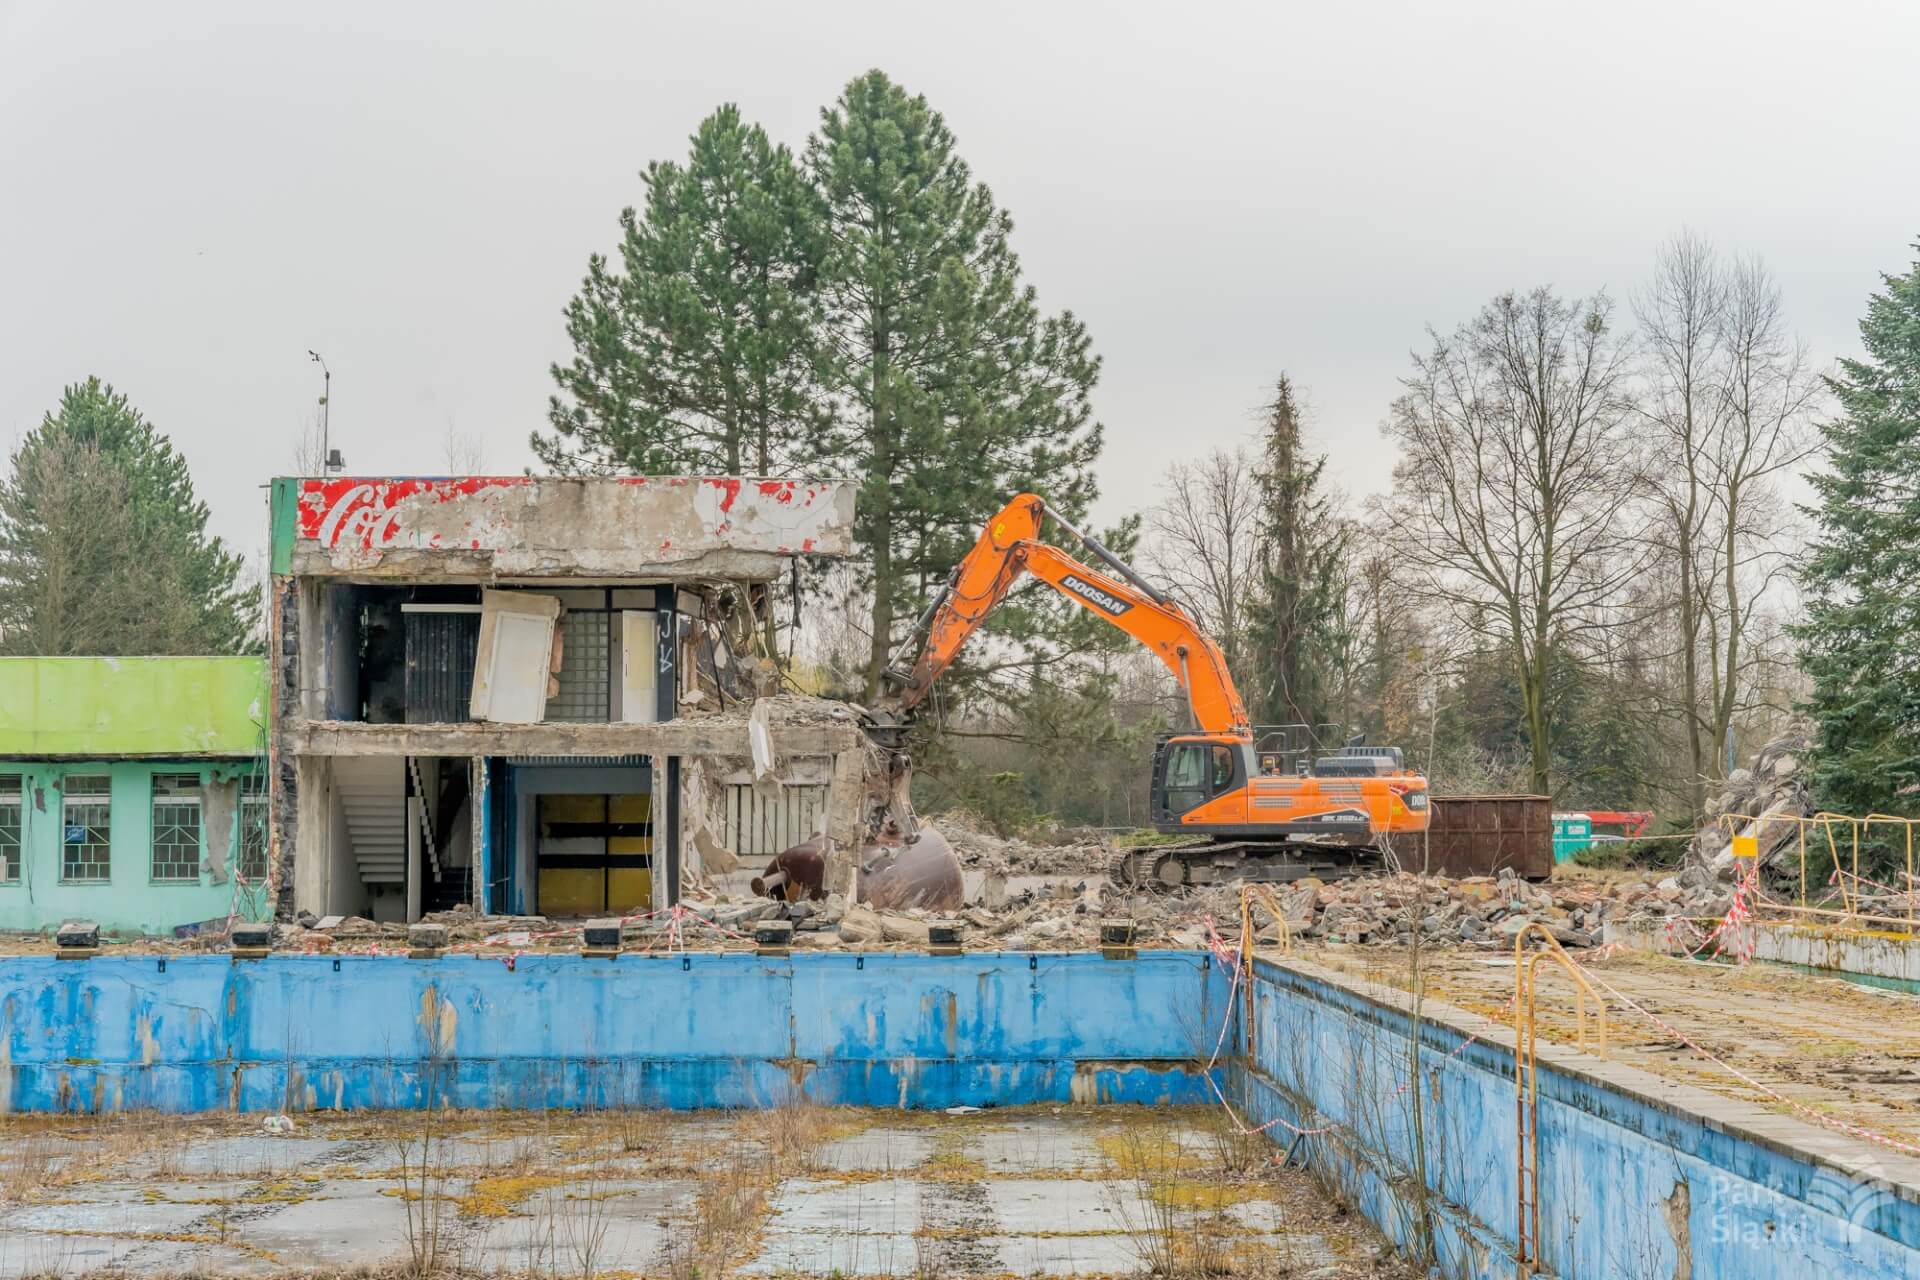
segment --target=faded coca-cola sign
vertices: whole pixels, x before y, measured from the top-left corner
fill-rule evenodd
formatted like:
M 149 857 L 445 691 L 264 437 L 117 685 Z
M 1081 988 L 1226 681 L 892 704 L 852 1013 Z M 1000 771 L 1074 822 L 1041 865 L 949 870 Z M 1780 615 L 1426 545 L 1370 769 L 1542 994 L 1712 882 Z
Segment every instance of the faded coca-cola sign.
M 385 547 L 392 544 L 398 513 L 391 507 L 380 508 L 375 502 L 376 490 L 372 484 L 359 484 L 338 497 L 327 510 L 319 525 L 316 539 L 326 546 L 336 546 L 343 533 L 351 544 L 357 542 L 372 547 Z
M 349 547 L 380 550 L 399 545 L 440 546 L 443 540 L 437 529 L 418 538 L 410 537 L 408 514 L 424 505 L 464 500 L 487 490 L 525 484 L 525 477 L 460 477 L 445 479 L 367 479 L 305 480 L 298 510 L 298 533 L 301 538 L 311 539 L 328 548 Z

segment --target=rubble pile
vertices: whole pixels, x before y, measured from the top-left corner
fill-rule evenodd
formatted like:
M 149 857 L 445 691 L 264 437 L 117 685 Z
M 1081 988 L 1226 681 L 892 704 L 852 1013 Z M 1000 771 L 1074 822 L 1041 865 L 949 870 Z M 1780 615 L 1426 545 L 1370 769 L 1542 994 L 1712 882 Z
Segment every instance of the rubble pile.
M 1533 885 L 1509 873 L 1461 880 L 1400 874 L 1327 882 L 1311 879 L 1272 887 L 1291 939 L 1353 945 L 1405 945 L 1417 930 L 1434 944 L 1504 949 L 1529 922 L 1541 923 L 1564 947 L 1595 946 L 1606 922 L 1634 917 L 1660 918 L 1683 910 L 1692 915 L 1688 896 L 1676 883 L 1572 881 Z M 959 912 L 877 910 L 832 899 L 812 907 L 797 924 L 795 946 L 874 948 L 925 946 L 930 924 L 948 919 L 959 925 L 966 946 L 982 950 L 1075 950 L 1096 947 L 1102 919 L 1121 916 L 1135 922 L 1141 946 L 1201 948 L 1216 938 L 1236 946 L 1240 927 L 1240 886 L 1224 884 L 1175 895 L 1124 892 L 1097 876 L 1029 887 L 990 905 L 979 896 Z M 1283 930 L 1262 908 L 1255 913 L 1256 937 L 1263 946 L 1280 942 Z
M 1416 932 L 1435 942 L 1505 947 L 1530 924 L 1540 924 L 1564 947 L 1594 946 L 1606 922 L 1637 914 L 1658 914 L 1679 895 L 1665 898 L 1655 886 L 1644 883 L 1616 886 L 1586 879 L 1533 885 L 1504 869 L 1499 876 L 1450 879 L 1403 874 L 1323 883 L 1308 879 L 1276 892 L 1290 936 L 1346 943 L 1407 943 Z M 1278 941 L 1279 926 L 1268 924 L 1260 930 L 1261 939 Z
M 841 723 L 858 723 L 857 711 L 846 702 L 790 691 L 781 691 L 745 700 L 731 699 L 723 703 L 715 699 L 702 700 L 681 709 L 681 716 L 706 722 L 721 721 L 747 721 L 756 713 L 768 723 L 786 725 Z
M 1812 813 L 1810 794 L 1800 772 L 1811 746 L 1810 736 L 1800 733 L 1779 737 L 1762 748 L 1749 767 L 1733 770 L 1722 789 L 1707 801 L 1707 819 L 1690 843 L 1680 879 L 1683 887 L 1693 890 L 1731 884 L 1740 874 L 1730 843 L 1735 833 L 1756 837 L 1761 867 L 1782 880 L 1798 875 L 1799 824 L 1792 820 Z
M 277 925 L 276 946 L 295 951 L 359 950 L 397 948 L 406 945 L 410 927 L 403 922 L 377 921 L 357 916 L 317 917 L 303 910 L 293 922 Z M 468 903 L 450 909 L 425 913 L 419 922 L 446 926 L 449 943 L 455 946 L 550 943 L 555 941 L 556 926 L 544 916 L 481 915 Z
M 967 870 L 1007 877 L 1104 875 L 1112 864 L 1113 848 L 1100 833 L 1082 828 L 1062 828 L 1044 843 L 993 835 L 975 815 L 963 810 L 952 810 L 925 820 L 944 834 Z

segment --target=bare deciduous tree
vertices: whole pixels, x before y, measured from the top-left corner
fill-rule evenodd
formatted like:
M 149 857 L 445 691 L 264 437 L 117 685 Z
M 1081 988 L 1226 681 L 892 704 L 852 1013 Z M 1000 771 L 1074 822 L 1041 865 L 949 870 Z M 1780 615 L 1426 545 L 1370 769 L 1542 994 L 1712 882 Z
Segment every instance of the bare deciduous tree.
M 297 428 L 290 444 L 289 459 L 295 477 L 320 477 L 325 475 L 325 459 L 326 441 L 322 410 L 317 408 Z
M 474 434 L 457 430 L 450 416 L 446 423 L 443 445 L 445 466 L 448 475 L 485 475 L 486 461 L 484 442 Z
M 1163 500 L 1149 512 L 1149 565 L 1183 602 L 1196 611 L 1204 628 L 1219 643 L 1238 682 L 1249 683 L 1249 606 L 1259 584 L 1258 550 L 1260 495 L 1253 456 L 1245 447 L 1215 450 L 1194 462 L 1173 464 L 1162 482 Z
M 1779 533 L 1786 521 L 1769 477 L 1806 459 L 1816 443 L 1808 416 L 1819 388 L 1803 347 L 1788 337 L 1778 288 L 1761 264 L 1751 259 L 1725 265 L 1705 240 L 1683 232 L 1659 251 L 1653 279 L 1635 298 L 1647 365 L 1641 417 L 1650 428 L 1651 455 L 1642 479 L 1656 514 L 1643 539 L 1661 561 L 1679 671 L 1672 699 L 1688 754 L 1688 803 L 1696 816 L 1703 811 L 1708 780 L 1724 775 L 1736 719 L 1746 709 L 1759 666 L 1777 661 L 1778 655 L 1750 643 L 1756 618 L 1786 566 Z
M 1530 786 L 1548 794 L 1553 731 L 1547 702 L 1553 651 L 1574 652 L 1591 629 L 1617 622 L 1617 597 L 1638 569 L 1638 549 L 1626 533 L 1620 497 L 1635 471 L 1626 402 L 1629 354 L 1611 325 L 1612 305 L 1605 295 L 1564 300 L 1545 287 L 1497 298 L 1474 318 L 1418 356 L 1385 428 L 1400 449 L 1392 505 L 1404 555 L 1430 596 L 1448 605 L 1457 623 L 1508 653 L 1521 697 L 1530 756 Z
M 1804 343 L 1789 336 L 1780 289 L 1760 261 L 1745 257 L 1730 270 L 1724 344 L 1727 360 L 1725 434 L 1715 454 L 1717 605 L 1709 609 L 1710 633 L 1716 645 L 1709 670 L 1713 695 L 1712 729 L 1716 760 L 1725 760 L 1737 717 L 1751 704 L 1751 674 L 1759 665 L 1778 666 L 1778 657 L 1747 639 L 1787 571 L 1792 546 L 1783 535 L 1790 517 L 1772 478 L 1805 462 L 1820 446 L 1813 420 L 1823 390 Z
M 1723 378 L 1726 283 L 1710 245 L 1684 231 L 1660 251 L 1652 281 L 1636 296 L 1635 307 L 1644 343 L 1647 391 L 1639 410 L 1652 431 L 1652 462 L 1643 477 L 1659 517 L 1648 526 L 1647 541 L 1672 572 L 1670 599 L 1679 671 L 1678 701 L 1689 758 L 1688 804 L 1696 815 L 1703 809 L 1708 760 L 1700 665 L 1708 595 L 1702 581 L 1711 582 L 1710 539 L 1713 458 L 1724 432 L 1725 401 L 1719 385 Z

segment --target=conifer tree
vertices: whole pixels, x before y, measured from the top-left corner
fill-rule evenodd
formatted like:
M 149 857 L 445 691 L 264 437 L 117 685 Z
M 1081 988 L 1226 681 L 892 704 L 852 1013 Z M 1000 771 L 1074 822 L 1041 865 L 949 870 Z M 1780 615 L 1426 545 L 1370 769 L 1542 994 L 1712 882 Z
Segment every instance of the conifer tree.
M 1801 579 L 1808 596 L 1808 619 L 1797 631 L 1812 689 L 1806 708 L 1815 720 L 1814 801 L 1820 809 L 1849 814 L 1920 814 L 1920 672 L 1913 659 L 1914 636 L 1920 633 L 1920 261 L 1902 276 L 1884 276 L 1885 290 L 1872 296 L 1860 328 L 1865 357 L 1842 360 L 1827 385 L 1838 400 L 1842 416 L 1821 428 L 1831 454 L 1826 472 L 1811 477 L 1819 502 L 1810 512 L 1818 531 Z
M 1340 560 L 1346 549 L 1346 527 L 1321 483 L 1326 457 L 1310 458 L 1303 445 L 1300 398 L 1284 372 L 1277 380 L 1263 429 L 1257 482 L 1259 491 L 1258 552 L 1261 591 L 1253 609 L 1253 649 L 1258 713 L 1263 720 L 1314 726 L 1330 714 L 1333 632 L 1344 620 L 1344 585 Z
M 67 387 L 58 409 L 46 415 L 13 455 L 11 476 L 0 490 L 0 648 L 10 653 L 141 655 L 244 652 L 258 643 L 259 599 L 242 578 L 243 560 L 206 531 L 209 509 L 196 496 L 185 460 L 124 396 L 96 378 Z
M 855 79 L 824 116 L 806 151 L 806 167 L 822 202 L 829 246 L 822 262 L 822 291 L 830 339 L 829 384 L 845 415 L 845 461 L 857 478 L 856 535 L 870 562 L 871 601 L 865 695 L 877 694 L 890 652 L 995 510 L 1016 492 L 1033 488 L 1070 519 L 1081 517 L 1096 494 L 1092 467 L 1103 437 L 1088 400 L 1100 368 L 1082 324 L 1070 312 L 1044 316 L 1010 246 L 1011 219 L 957 153 L 954 137 L 938 112 L 876 70 Z M 1035 600 L 1001 609 L 995 633 L 1019 643 L 1059 630 L 1066 612 Z
M 565 319 L 576 354 L 570 364 L 551 369 L 562 393 L 550 401 L 551 434 L 535 433 L 531 446 L 544 465 L 561 472 L 784 474 L 799 464 L 817 471 L 823 421 L 814 383 L 816 218 L 813 203 L 790 154 L 728 104 L 712 113 L 693 136 L 687 163 L 655 162 L 645 171 L 646 207 L 623 209 L 619 266 L 596 254 Z

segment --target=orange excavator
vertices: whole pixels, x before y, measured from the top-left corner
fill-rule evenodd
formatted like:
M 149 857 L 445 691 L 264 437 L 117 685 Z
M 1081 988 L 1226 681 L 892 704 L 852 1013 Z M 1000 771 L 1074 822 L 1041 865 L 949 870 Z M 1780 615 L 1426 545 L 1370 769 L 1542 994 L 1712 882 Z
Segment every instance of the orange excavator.
M 1395 838 L 1425 832 L 1429 818 L 1426 778 L 1406 769 L 1400 749 L 1350 741 L 1329 754 L 1316 756 L 1308 726 L 1254 727 L 1217 644 L 1200 629 L 1190 612 L 1097 541 L 1073 527 L 1035 495 L 1022 493 L 993 518 L 914 628 L 888 676 L 888 689 L 871 714 L 876 729 L 899 732 L 967 642 L 1026 573 L 1032 575 L 1095 615 L 1139 640 L 1169 668 L 1185 693 L 1195 730 L 1162 735 L 1155 748 L 1150 800 L 1153 825 L 1159 832 L 1193 839 L 1121 853 L 1113 870 L 1118 883 L 1173 887 L 1232 879 L 1285 880 L 1346 875 L 1376 865 Z M 1045 520 L 1051 519 L 1102 564 L 1098 571 L 1039 538 Z

